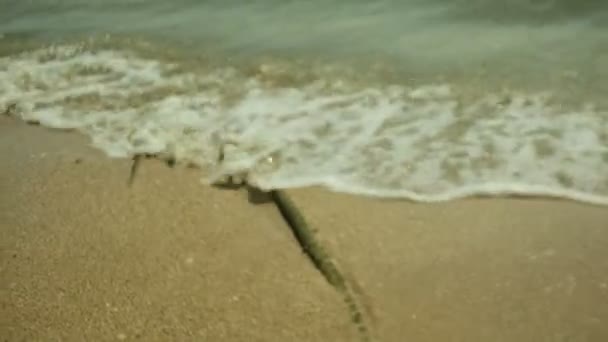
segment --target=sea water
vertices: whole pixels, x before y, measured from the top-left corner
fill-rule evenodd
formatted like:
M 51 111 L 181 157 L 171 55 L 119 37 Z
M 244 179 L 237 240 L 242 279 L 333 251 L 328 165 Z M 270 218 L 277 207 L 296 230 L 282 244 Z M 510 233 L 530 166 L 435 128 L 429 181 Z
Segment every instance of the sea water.
M 129 157 L 142 152 L 168 155 L 180 162 L 200 166 L 208 183 L 228 173 L 249 173 L 249 182 L 263 189 L 321 185 L 336 191 L 430 202 L 476 195 L 534 195 L 560 197 L 598 204 L 608 204 L 608 1 L 598 0 L 449 0 L 310 1 L 265 0 L 249 1 L 187 0 L 0 0 L 0 109 L 11 107 L 16 116 L 50 127 L 75 129 L 89 136 L 93 144 L 113 157 Z M 225 159 L 218 163 L 221 145 Z

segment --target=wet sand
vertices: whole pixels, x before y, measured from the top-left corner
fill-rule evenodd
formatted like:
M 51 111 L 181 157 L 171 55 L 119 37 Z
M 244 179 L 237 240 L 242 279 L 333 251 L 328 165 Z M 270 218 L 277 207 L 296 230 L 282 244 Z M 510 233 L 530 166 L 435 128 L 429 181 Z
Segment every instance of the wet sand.
M 355 341 L 359 338 L 340 295 L 329 285 L 302 252 L 289 229 L 271 203 L 253 204 L 244 191 L 219 190 L 198 185 L 198 170 L 177 167 L 172 169 L 158 161 L 144 160 L 132 187 L 126 185 L 131 164 L 129 160 L 112 160 L 86 145 L 86 139 L 75 133 L 65 133 L 27 125 L 2 117 L 0 121 L 0 332 L 3 341 Z M 431 205 L 348 196 L 317 189 L 301 189 L 289 193 L 345 275 L 364 314 L 364 321 L 378 341 L 608 341 L 608 208 L 584 205 L 567 201 L 535 199 L 471 199 Z
M 535 199 L 470 199 L 431 205 L 348 196 L 315 189 L 304 189 L 290 192 L 293 200 L 308 217 L 311 225 L 319 228 L 319 237 L 354 286 L 368 313 L 379 341 L 491 341 L 495 342 L 580 341 L 608 341 L 608 208 L 585 205 L 567 201 Z
M 198 185 L 199 173 L 194 169 L 169 168 L 159 161 L 149 160 L 142 162 L 132 187 L 126 187 L 131 161 L 110 159 L 85 146 L 86 140 L 74 133 L 57 132 L 2 120 L 0 124 L 0 273 L 0 341 L 351 341 L 356 340 L 356 330 L 352 327 L 346 306 L 303 254 L 275 208 L 269 204 L 250 204 L 245 192 L 213 189 Z

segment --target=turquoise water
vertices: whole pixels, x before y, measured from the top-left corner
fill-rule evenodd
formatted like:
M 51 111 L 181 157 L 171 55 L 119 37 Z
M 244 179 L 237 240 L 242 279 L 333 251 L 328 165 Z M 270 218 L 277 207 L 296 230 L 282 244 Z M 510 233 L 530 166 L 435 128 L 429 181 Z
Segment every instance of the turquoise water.
M 172 155 L 182 162 L 201 166 L 208 182 L 229 173 L 248 173 L 250 182 L 266 189 L 322 185 L 338 191 L 386 197 L 399 197 L 422 201 L 440 201 L 475 195 L 546 195 L 608 205 L 608 27 L 608 3 L 604 1 L 527 0 L 495 1 L 486 0 L 334 1 L 167 1 L 64 0 L 0 1 L 0 106 L 17 105 L 17 116 L 52 127 L 75 128 L 91 137 L 92 144 L 116 158 L 144 152 Z M 226 161 L 218 166 L 219 145 L 226 146 Z

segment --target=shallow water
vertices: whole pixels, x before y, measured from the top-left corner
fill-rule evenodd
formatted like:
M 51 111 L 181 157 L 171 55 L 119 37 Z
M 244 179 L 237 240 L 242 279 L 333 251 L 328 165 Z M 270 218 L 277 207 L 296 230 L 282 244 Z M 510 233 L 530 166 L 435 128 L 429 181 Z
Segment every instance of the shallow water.
M 0 1 L 0 105 L 18 104 L 16 114 L 52 127 L 75 128 L 90 136 L 94 144 L 116 158 L 144 152 L 174 155 L 180 162 L 198 164 L 213 178 L 227 173 L 249 171 L 250 181 L 263 188 L 283 188 L 322 184 L 338 191 L 429 201 L 438 201 L 479 194 L 549 195 L 608 205 L 608 38 L 608 2 L 551 0 L 471 1 L 423 0 L 397 1 L 252 1 L 236 4 L 223 1 L 93 0 Z M 226 162 L 217 166 L 218 151 L 226 143 Z

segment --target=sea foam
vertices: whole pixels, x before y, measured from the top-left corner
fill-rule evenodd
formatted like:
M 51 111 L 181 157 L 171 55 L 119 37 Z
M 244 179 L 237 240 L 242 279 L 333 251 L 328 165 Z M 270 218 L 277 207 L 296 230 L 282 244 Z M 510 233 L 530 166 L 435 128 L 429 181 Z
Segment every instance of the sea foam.
M 428 202 L 444 201 L 473 195 L 535 195 L 557 197 L 598 204 L 608 204 L 608 112 L 589 103 L 578 106 L 567 106 L 549 92 L 535 93 L 507 90 L 500 92 L 485 90 L 459 92 L 458 84 L 442 83 L 420 84 L 363 84 L 329 73 L 294 81 L 285 74 L 302 70 L 284 70 L 278 65 L 260 65 L 253 74 L 228 65 L 201 67 L 190 70 L 174 62 L 146 57 L 125 50 L 87 49 L 80 46 L 63 45 L 0 58 L 0 108 L 16 103 L 20 118 L 54 128 L 75 129 L 91 137 L 92 144 L 113 157 L 128 157 L 138 153 L 156 153 L 170 155 L 180 162 L 198 165 L 211 175 L 208 181 L 226 174 L 241 172 L 249 173 L 249 182 L 263 189 L 322 185 L 337 191 Z M 218 165 L 220 145 L 228 144 L 224 162 Z

